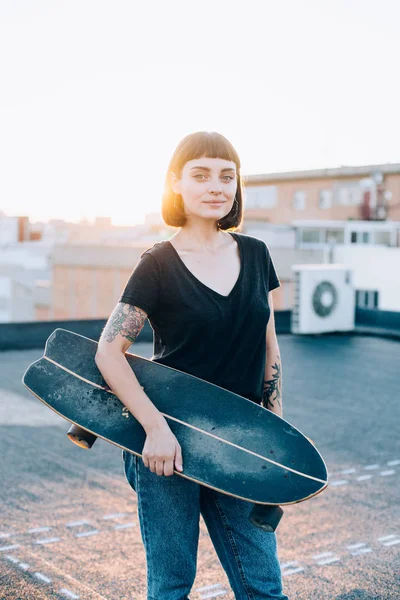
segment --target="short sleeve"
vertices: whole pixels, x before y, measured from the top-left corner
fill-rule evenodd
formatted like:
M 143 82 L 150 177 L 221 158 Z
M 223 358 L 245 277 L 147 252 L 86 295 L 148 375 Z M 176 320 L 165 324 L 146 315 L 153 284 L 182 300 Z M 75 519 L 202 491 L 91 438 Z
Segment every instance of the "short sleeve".
M 271 291 L 276 288 L 280 286 L 280 282 L 278 277 L 271 257 L 269 253 L 268 252 L 269 256 L 269 291 Z
M 140 260 L 135 267 L 126 284 L 119 301 L 137 306 L 142 309 L 150 316 L 156 311 L 158 305 L 159 295 L 159 276 L 158 265 L 155 259 L 149 254 L 145 252 L 142 255 Z
M 268 290 L 271 291 L 277 288 L 281 285 L 278 277 L 267 245 L 263 241 L 263 259 L 266 263 L 267 267 L 267 273 L 266 277 L 268 282 Z

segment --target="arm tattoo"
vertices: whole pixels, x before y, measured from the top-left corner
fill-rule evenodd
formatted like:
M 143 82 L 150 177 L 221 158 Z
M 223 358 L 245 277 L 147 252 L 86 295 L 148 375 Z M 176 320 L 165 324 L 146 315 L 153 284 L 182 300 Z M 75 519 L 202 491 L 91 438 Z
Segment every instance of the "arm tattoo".
M 147 316 L 145 312 L 139 308 L 125 303 L 119 302 L 112 314 L 103 332 L 106 341 L 111 342 L 116 338 L 118 333 L 129 341 L 133 343 L 136 339 L 142 329 Z
M 277 361 L 271 366 L 275 371 L 272 376 L 273 378 L 269 380 L 264 380 L 262 405 L 266 408 L 274 407 L 276 402 L 281 408 L 281 373 L 280 358 L 277 354 Z

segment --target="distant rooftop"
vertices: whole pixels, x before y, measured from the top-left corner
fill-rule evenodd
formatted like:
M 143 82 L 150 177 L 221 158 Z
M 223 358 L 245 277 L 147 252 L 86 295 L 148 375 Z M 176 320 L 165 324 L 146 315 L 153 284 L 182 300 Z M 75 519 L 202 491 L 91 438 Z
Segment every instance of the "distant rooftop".
M 382 164 L 355 166 L 343 166 L 332 168 L 279 172 L 273 173 L 246 175 L 246 181 L 250 184 L 261 183 L 290 180 L 307 179 L 353 177 L 366 177 L 371 176 L 375 173 L 390 174 L 400 174 L 400 163 L 386 163 Z

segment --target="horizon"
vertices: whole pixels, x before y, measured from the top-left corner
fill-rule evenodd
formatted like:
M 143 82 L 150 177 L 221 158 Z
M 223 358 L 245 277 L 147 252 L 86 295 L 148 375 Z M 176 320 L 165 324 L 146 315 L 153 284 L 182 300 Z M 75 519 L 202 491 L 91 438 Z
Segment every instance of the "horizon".
M 144 224 L 146 217 L 151 214 L 161 214 L 161 195 L 160 197 L 160 209 L 144 213 L 143 220 L 137 222 L 127 223 L 126 220 L 116 221 L 112 217 L 111 215 L 98 214 L 88 218 L 85 216 L 80 216 L 78 219 L 73 217 L 69 218 L 61 216 L 53 216 L 49 215 L 37 218 L 33 215 L 23 213 L 19 214 L 6 214 L 5 212 L 0 209 L 0 219 L 3 212 L 5 217 L 17 217 L 19 216 L 28 217 L 32 223 L 48 223 L 53 220 L 61 220 L 67 223 L 82 224 L 86 222 L 90 224 L 95 224 L 95 219 L 111 219 L 111 225 L 116 227 L 121 226 L 132 226 Z M 370 165 L 339 165 L 323 167 L 319 167 L 325 170 L 340 168 L 349 168 L 382 166 L 383 162 L 378 164 Z M 242 177 L 253 176 L 269 175 L 272 173 L 245 173 Z M 287 171 L 279 171 L 272 174 L 282 174 Z M 393 165 L 398 163 L 384 163 Z M 244 192 L 247 186 L 244 183 Z M 308 169 L 301 171 L 307 173 Z M 311 171 L 315 169 L 309 169 Z

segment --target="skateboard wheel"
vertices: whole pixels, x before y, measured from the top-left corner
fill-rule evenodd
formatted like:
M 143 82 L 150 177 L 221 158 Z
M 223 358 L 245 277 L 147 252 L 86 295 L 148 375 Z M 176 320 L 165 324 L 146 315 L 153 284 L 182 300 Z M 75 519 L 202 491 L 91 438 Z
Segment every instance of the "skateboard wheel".
M 82 448 L 86 449 L 90 449 L 93 445 L 97 438 L 95 435 L 80 427 L 76 425 L 72 425 L 68 431 L 67 434 L 70 440 L 77 445 Z
M 283 514 L 282 508 L 278 506 L 255 504 L 249 516 L 249 521 L 254 525 L 260 528 L 265 531 L 270 532 L 274 532 L 276 529 L 280 521 Z

